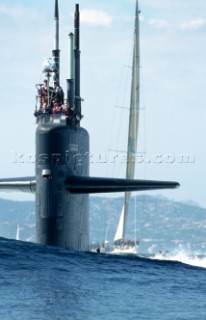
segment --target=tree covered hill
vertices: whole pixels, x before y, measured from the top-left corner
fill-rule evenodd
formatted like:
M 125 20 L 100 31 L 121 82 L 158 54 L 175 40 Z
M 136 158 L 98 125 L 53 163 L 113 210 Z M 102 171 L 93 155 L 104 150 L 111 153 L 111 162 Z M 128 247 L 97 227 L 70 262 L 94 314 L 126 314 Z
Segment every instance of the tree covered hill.
M 194 203 L 188 203 L 176 202 L 167 198 L 142 195 L 136 197 L 132 197 L 127 222 L 127 238 L 134 239 L 135 236 L 140 239 L 141 243 L 140 247 L 142 251 L 151 252 L 156 250 L 172 248 L 180 244 L 189 249 L 194 248 L 197 250 L 206 250 L 206 209 L 200 207 Z M 17 226 L 19 225 L 20 229 L 20 239 L 35 242 L 35 203 L 31 201 L 22 202 L 0 199 L 0 236 L 8 238 L 15 239 L 16 237 Z M 105 239 L 112 242 L 118 222 L 123 203 L 123 197 L 117 198 L 90 196 L 90 241 L 104 241 Z

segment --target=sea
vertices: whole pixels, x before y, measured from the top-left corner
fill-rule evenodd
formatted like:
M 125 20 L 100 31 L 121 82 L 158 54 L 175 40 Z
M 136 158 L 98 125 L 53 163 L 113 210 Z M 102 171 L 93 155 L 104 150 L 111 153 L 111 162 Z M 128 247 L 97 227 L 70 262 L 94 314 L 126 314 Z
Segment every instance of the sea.
M 9 320 L 63 320 L 70 319 L 107 320 L 136 319 L 141 320 L 145 319 L 164 320 L 206 320 L 206 257 L 198 254 L 188 255 L 182 252 L 174 254 L 168 252 L 151 256 L 137 255 L 120 255 L 72 252 L 65 249 L 45 246 L 19 241 L 0 238 L 0 319 Z

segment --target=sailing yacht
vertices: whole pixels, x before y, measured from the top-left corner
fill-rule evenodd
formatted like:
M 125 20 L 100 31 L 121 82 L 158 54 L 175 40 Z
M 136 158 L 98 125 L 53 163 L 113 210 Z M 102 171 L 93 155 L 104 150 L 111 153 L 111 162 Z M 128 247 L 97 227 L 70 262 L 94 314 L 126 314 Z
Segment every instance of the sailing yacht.
M 127 156 L 126 179 L 134 179 L 135 171 L 135 158 L 137 150 L 138 125 L 139 121 L 139 115 L 140 77 L 139 67 L 140 61 L 139 35 L 139 17 L 138 0 L 136 0 L 135 26 L 134 33 L 133 56 L 132 71 L 131 94 L 130 102 L 129 121 L 128 141 L 127 148 Z M 139 241 L 127 239 L 125 238 L 126 230 L 126 224 L 128 212 L 129 204 L 131 196 L 131 192 L 125 192 L 123 208 L 122 209 L 117 229 L 115 234 L 112 253 L 137 253 Z

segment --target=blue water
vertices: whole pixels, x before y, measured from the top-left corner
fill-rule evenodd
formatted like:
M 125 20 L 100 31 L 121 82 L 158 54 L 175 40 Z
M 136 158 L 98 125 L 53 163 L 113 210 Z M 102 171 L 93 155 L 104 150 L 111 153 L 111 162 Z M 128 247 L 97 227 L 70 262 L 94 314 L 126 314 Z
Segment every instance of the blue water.
M 70 252 L 64 249 L 47 247 L 34 244 L 0 238 L 0 319 L 42 320 L 85 319 L 106 319 L 111 320 L 126 319 L 183 320 L 206 319 L 206 270 L 204 266 L 206 262 L 203 258 L 188 259 L 187 264 L 180 262 L 130 256 L 116 256 L 103 254 L 81 253 Z M 203 265 L 199 267 L 190 264 Z

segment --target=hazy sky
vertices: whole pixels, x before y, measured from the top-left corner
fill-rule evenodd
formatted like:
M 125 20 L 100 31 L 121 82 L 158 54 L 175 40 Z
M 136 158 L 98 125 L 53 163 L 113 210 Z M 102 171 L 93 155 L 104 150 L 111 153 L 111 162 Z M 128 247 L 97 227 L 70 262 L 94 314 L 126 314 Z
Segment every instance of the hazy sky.
M 141 107 L 138 150 L 143 153 L 136 170 L 136 178 L 141 178 L 179 181 L 182 186 L 178 190 L 151 192 L 149 194 L 160 194 L 176 200 L 192 200 L 206 207 L 205 187 L 206 175 L 205 166 L 206 150 L 205 145 L 206 125 L 206 0 L 142 0 L 138 2 L 140 7 L 141 89 Z M 131 0 L 79 0 L 81 15 L 81 94 L 84 99 L 82 124 L 90 133 L 91 151 L 94 161 L 91 165 L 91 175 L 125 177 L 125 167 L 123 154 L 114 150 L 126 151 L 128 116 L 128 110 L 114 106 L 129 107 L 131 71 L 132 42 L 134 25 L 135 1 Z M 53 20 L 54 0 L 0 0 L 0 38 L 1 84 L 0 88 L 1 98 L 1 178 L 34 174 L 34 163 L 30 163 L 29 156 L 34 160 L 35 150 L 35 123 L 33 113 L 35 102 L 35 84 L 43 79 L 41 60 L 52 55 L 54 29 Z M 67 57 L 67 34 L 74 30 L 72 17 L 76 1 L 71 0 L 59 0 L 60 22 L 61 74 L 61 84 L 64 89 L 68 66 Z M 189 163 L 182 163 L 182 155 L 190 155 Z M 100 154 L 105 163 L 98 163 Z M 115 166 L 111 163 L 117 154 Z M 23 196 L 24 200 L 31 198 Z M 23 159 L 18 157 L 23 154 Z

